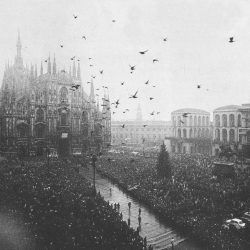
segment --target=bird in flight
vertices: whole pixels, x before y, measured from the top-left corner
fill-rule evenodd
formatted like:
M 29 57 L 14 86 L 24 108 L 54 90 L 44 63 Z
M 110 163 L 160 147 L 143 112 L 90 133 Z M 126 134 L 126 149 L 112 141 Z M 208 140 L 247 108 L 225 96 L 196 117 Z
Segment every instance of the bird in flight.
M 161 113 L 159 112 L 157 112 L 157 115 Z
M 114 19 L 111 21 L 114 23 L 117 21 Z
M 137 97 L 138 89 L 135 94 L 130 96 L 129 98 L 139 98 Z
M 166 42 L 167 41 L 167 37 L 166 37 L 162 39 L 164 40 L 162 41 Z
M 149 51 L 147 50 L 143 51 L 138 52 L 143 55 L 144 54 Z
M 145 83 L 147 86 L 149 84 L 149 80 L 148 79 Z
M 184 124 L 184 121 L 180 120 L 181 123 Z
M 70 59 L 73 60 L 75 59 L 75 56 L 74 56 Z
M 156 87 L 156 85 L 151 86 L 154 87 Z
M 91 75 L 91 77 L 95 79 L 96 77 L 97 76 Z
M 158 62 L 160 61 L 157 59 L 153 59 L 153 63 Z
M 155 98 L 151 97 L 148 99 L 152 100 Z
M 64 69 L 60 71 L 63 73 L 66 73 L 65 69 Z
M 125 82 L 121 82 L 121 85 L 124 85 Z
M 91 64 L 88 66 L 93 67 L 93 65 Z
M 80 86 L 80 84 L 75 84 L 77 85 L 72 85 L 71 88 L 77 90 Z
M 154 111 L 150 113 L 150 115 L 154 115 Z
M 86 40 L 86 36 L 81 36 L 83 37 L 81 38 Z
M 143 127 L 149 126 L 145 124 L 144 123 Z
M 100 88 L 95 89 L 98 91 L 99 89 Z
M 45 61 L 47 64 L 48 60 L 48 59 L 46 59 Z
M 88 59 L 90 60 L 93 59 L 89 57 Z
M 120 127 L 125 128 L 125 124 L 124 124 Z
M 73 16 L 76 20 L 78 17 L 78 16 L 73 14 Z
M 63 48 L 64 47 L 61 43 L 60 47 Z
M 230 37 L 229 39 L 229 43 L 231 43 L 235 42 L 234 37 Z
M 182 116 L 185 117 L 186 117 L 190 114 L 192 114 L 187 112 L 185 114 L 184 112 Z
M 136 65 L 133 66 L 129 65 L 131 71 L 135 70 Z
M 103 70 L 98 71 L 101 73 L 99 74 L 103 74 Z
M 197 85 L 197 88 L 200 89 L 201 87 L 201 85 Z

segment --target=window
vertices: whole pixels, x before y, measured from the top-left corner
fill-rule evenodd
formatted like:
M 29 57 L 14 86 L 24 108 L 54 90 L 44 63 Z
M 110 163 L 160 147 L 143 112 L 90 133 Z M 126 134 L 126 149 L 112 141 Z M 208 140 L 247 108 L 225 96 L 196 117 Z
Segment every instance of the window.
M 227 131 L 228 130 L 224 129 L 222 131 L 222 139 L 223 143 L 226 143 L 227 141 Z
M 228 115 L 224 114 L 222 116 L 222 125 L 223 127 L 227 127 L 227 116 Z
M 231 143 L 235 142 L 235 133 L 234 129 L 230 129 L 229 134 L 229 142 Z
M 235 118 L 233 114 L 230 114 L 229 119 L 229 125 L 230 127 L 234 127 L 235 125 Z
M 215 116 L 215 125 L 216 127 L 220 127 L 220 117 L 217 113 Z
M 44 120 L 44 111 L 42 109 L 38 109 L 36 113 L 37 122 L 43 122 Z
M 243 126 L 241 124 L 241 115 L 239 113 L 238 118 L 238 127 L 239 127 Z

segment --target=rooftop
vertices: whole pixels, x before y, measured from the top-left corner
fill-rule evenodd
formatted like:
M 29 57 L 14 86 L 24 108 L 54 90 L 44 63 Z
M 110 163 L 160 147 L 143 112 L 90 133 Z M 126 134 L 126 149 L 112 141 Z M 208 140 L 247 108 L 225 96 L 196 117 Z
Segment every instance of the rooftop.
M 190 114 L 196 113 L 194 114 L 198 113 L 201 113 L 209 115 L 210 113 L 207 111 L 199 109 L 193 108 L 182 108 L 184 109 L 179 109 L 172 112 L 172 114 L 175 113 L 192 113 Z
M 227 106 L 223 106 L 216 109 L 213 111 L 235 111 L 241 108 L 242 108 L 242 106 L 236 105 L 225 105 Z

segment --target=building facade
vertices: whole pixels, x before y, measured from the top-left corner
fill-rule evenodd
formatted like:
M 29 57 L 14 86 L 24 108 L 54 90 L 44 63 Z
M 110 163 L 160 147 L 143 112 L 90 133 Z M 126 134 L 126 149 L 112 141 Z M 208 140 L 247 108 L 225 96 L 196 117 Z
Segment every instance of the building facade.
M 110 110 L 99 110 L 99 104 L 96 104 L 93 80 L 91 83 L 90 95 L 87 95 L 83 88 L 81 79 L 80 64 L 76 65 L 74 60 L 73 65 L 73 70 L 68 73 L 64 70 L 58 71 L 55 56 L 52 63 L 50 57 L 46 60 L 47 65 L 45 73 L 41 62 L 40 74 L 38 74 L 36 65 L 29 68 L 24 66 L 21 52 L 22 44 L 18 33 L 17 52 L 13 66 L 6 65 L 1 88 L 0 97 L 0 148 L 2 152 L 11 152 L 20 155 L 29 155 L 31 154 L 40 155 L 44 154 L 46 148 L 54 149 L 61 155 L 77 154 L 86 152 L 90 150 L 101 150 L 104 144 L 110 143 L 111 139 L 110 125 L 111 117 Z M 103 100 L 103 104 L 109 102 L 107 95 Z M 72 88 L 73 85 L 79 85 L 78 88 Z
M 136 116 L 136 120 L 126 121 L 112 121 L 111 129 L 112 133 L 112 144 L 117 145 L 124 143 L 131 145 L 138 145 L 142 144 L 147 145 L 159 145 L 164 141 L 165 137 L 170 136 L 171 131 L 170 126 L 170 122 L 166 121 L 143 121 L 142 115 L 142 111 L 140 105 L 138 105 Z
M 190 108 L 184 108 L 186 109 L 181 109 L 171 112 L 171 122 L 172 136 L 168 138 L 169 143 L 170 147 L 170 151 L 174 153 L 198 153 L 211 154 L 212 148 L 212 127 L 210 123 L 210 116 L 209 112 L 203 110 Z
M 220 146 L 229 146 L 233 150 L 237 151 L 243 149 L 246 151 L 250 144 L 250 104 L 244 104 L 240 105 L 229 105 L 218 108 L 213 111 L 213 121 L 214 119 L 213 126 L 214 127 L 213 134 L 213 154 L 218 155 L 220 151 Z

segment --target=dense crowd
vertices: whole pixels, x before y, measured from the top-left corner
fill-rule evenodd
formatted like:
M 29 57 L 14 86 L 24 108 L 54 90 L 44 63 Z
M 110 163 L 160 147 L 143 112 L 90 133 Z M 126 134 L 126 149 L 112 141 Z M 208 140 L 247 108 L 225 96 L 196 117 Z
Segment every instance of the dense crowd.
M 111 207 L 100 195 L 95 193 L 95 191 L 84 178 L 80 176 L 72 165 L 66 161 L 60 161 L 52 162 L 48 165 L 43 161 L 36 161 L 23 162 L 17 167 L 8 167 L 8 165 L 1 168 L 0 181 L 1 213 L 5 213 L 15 218 L 21 218 L 25 227 L 24 231 L 26 236 L 21 240 L 25 242 L 23 249 L 80 249 L 97 250 L 108 249 L 146 249 L 142 239 L 139 234 L 122 221 L 119 212 Z M 19 245 L 18 249 L 22 249 Z
M 246 232 L 239 232 L 223 229 L 222 225 L 225 220 L 242 215 L 242 213 L 250 210 L 250 184 L 249 169 L 238 168 L 236 178 L 232 179 L 227 178 L 218 180 L 212 175 L 213 158 L 208 156 L 200 155 L 195 155 L 175 154 L 171 155 L 172 171 L 172 178 L 168 179 L 163 179 L 158 176 L 156 168 L 157 157 L 145 158 L 141 156 L 135 156 L 128 152 L 124 152 L 121 154 L 110 154 L 100 158 L 98 166 L 99 171 L 121 185 L 124 189 L 131 190 L 132 195 L 144 202 L 169 221 L 170 221 L 182 230 L 189 233 L 194 237 L 204 243 L 209 244 L 210 248 L 221 249 L 250 249 L 249 238 Z

